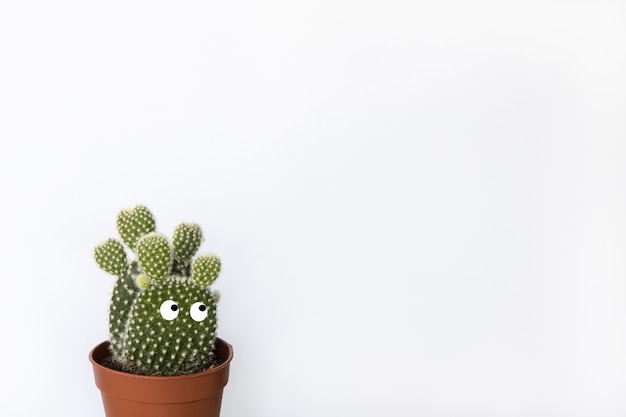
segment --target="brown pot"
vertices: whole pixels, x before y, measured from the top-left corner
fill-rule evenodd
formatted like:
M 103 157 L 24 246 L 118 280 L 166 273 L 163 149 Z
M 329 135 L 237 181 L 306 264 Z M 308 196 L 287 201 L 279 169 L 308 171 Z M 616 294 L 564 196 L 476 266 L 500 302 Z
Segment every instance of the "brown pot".
M 203 372 L 181 376 L 145 376 L 131 374 L 110 369 L 99 364 L 110 354 L 108 341 L 97 345 L 88 356 L 93 367 L 96 386 L 100 389 L 106 417 L 219 417 L 223 388 L 228 383 L 229 366 L 233 356 L 233 350 L 231 345 L 218 338 L 216 342 L 216 354 L 221 364 L 214 368 Z

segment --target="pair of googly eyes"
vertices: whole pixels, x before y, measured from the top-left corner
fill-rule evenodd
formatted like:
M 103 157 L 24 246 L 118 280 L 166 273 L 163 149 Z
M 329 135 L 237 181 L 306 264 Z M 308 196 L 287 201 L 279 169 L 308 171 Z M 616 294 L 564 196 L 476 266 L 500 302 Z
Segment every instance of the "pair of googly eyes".
M 161 304 L 160 309 L 160 313 L 162 317 L 166 320 L 170 321 L 176 319 L 180 313 L 180 309 L 178 305 L 175 301 L 171 300 L 166 300 Z M 206 318 L 208 314 L 208 310 L 205 304 L 201 302 L 196 302 L 192 304 L 189 312 L 192 319 L 197 322 L 201 322 Z

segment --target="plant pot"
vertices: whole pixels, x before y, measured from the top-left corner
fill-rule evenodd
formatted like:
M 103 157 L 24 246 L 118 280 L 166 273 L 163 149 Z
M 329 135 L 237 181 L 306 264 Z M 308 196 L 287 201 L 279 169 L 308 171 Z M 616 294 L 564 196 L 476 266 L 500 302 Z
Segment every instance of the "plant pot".
M 228 383 L 229 366 L 233 356 L 232 346 L 221 339 L 216 339 L 216 355 L 221 364 L 214 368 L 203 372 L 180 376 L 142 376 L 113 370 L 99 364 L 110 355 L 109 342 L 100 343 L 88 355 L 93 368 L 96 386 L 100 389 L 106 417 L 219 417 L 223 388 Z

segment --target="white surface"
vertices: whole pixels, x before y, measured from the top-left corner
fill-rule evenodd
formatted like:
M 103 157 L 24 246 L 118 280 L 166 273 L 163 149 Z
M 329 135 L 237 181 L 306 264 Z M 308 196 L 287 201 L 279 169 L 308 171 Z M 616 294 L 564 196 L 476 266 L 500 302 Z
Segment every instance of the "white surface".
M 623 416 L 626 412 L 626 32 L 624 3 L 603 1 L 486 2 L 318 1 L 311 2 L 11 1 L 0 2 L 0 223 L 3 270 L 1 416 L 103 416 L 87 359 L 88 350 L 106 337 L 106 310 L 113 281 L 92 260 L 92 246 L 113 234 L 116 211 L 139 202 L 149 206 L 166 234 L 180 221 L 200 222 L 207 238 L 201 249 L 219 254 L 225 266 L 216 286 L 222 292 L 219 335 L 234 344 L 236 355 L 224 399 L 223 417 L 392 416 Z

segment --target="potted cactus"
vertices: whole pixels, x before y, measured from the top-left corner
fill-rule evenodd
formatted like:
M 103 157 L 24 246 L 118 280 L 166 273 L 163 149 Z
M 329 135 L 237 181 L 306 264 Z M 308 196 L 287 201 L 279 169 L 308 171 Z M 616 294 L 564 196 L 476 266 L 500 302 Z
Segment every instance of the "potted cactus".
M 229 367 L 233 354 L 231 345 L 216 337 L 216 305 L 220 296 L 209 288 L 220 272 L 220 260 L 213 255 L 195 255 L 203 239 L 200 227 L 189 222 L 177 225 L 170 243 L 166 237 L 156 232 L 154 217 L 146 207 L 139 205 L 118 213 L 117 228 L 122 241 L 110 238 L 97 245 L 94 252 L 95 259 L 100 268 L 116 277 L 109 309 L 109 341 L 101 343 L 92 350 L 89 356 L 94 372 L 95 382 L 101 392 L 106 417 L 151 417 L 155 416 L 188 417 L 218 417 L 221 405 L 222 391 L 228 380 Z M 137 255 L 131 261 L 127 256 L 127 251 Z

